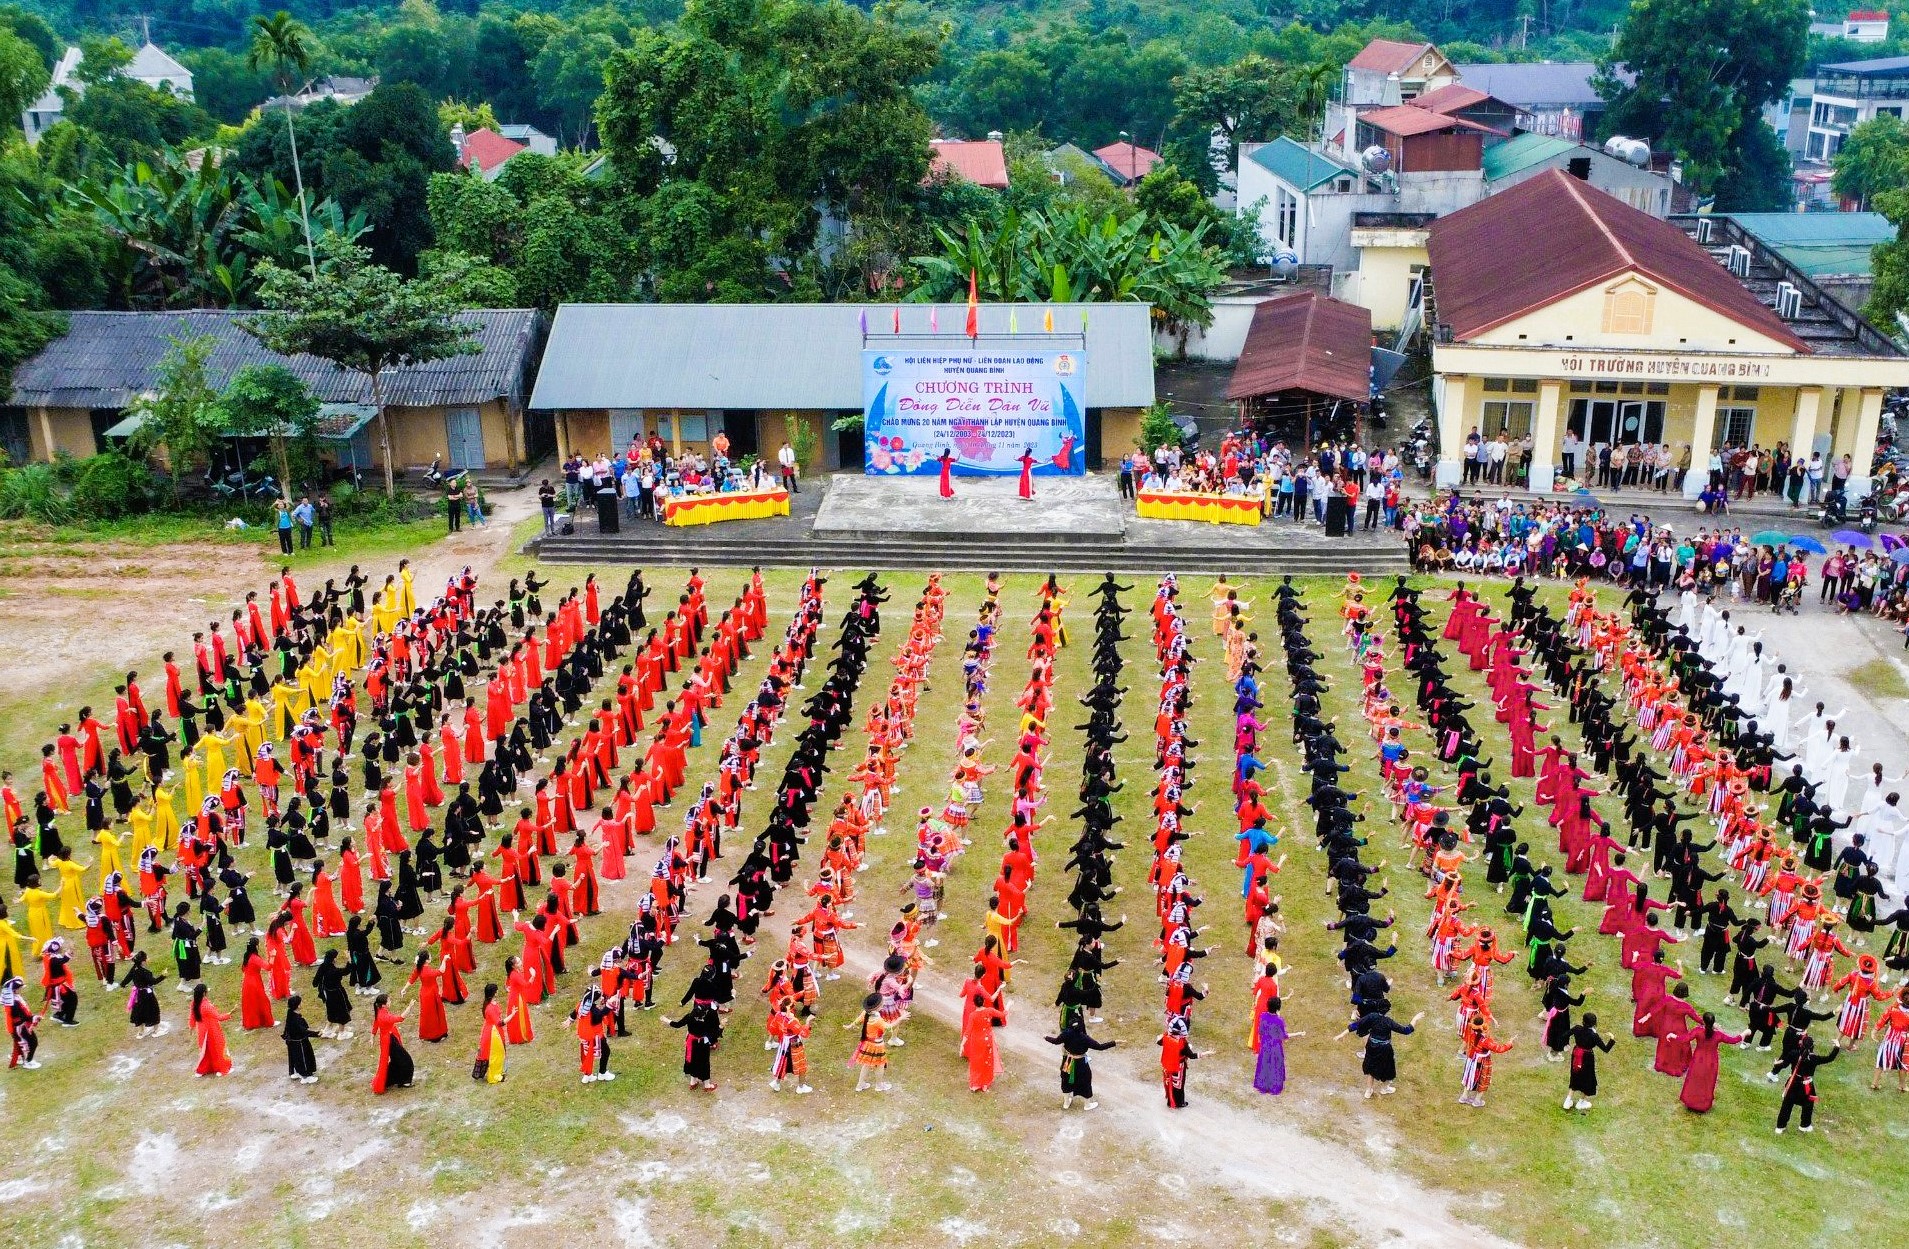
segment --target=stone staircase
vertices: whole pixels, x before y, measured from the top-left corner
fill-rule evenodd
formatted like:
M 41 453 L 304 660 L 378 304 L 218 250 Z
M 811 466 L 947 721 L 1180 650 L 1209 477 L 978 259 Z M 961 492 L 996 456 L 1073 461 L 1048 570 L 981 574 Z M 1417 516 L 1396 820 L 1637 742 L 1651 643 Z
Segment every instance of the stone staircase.
M 1190 528 L 1186 537 L 1165 541 L 1115 535 L 1021 534 L 927 534 L 898 531 L 818 536 L 795 531 L 786 536 L 724 535 L 722 525 L 682 530 L 644 524 L 607 537 L 586 529 L 571 537 L 543 536 L 527 544 L 526 551 L 542 562 L 628 566 L 765 566 L 977 572 L 1148 573 L 1178 572 L 1339 576 L 1352 569 L 1371 575 L 1408 571 L 1404 542 L 1397 533 L 1327 539 L 1317 530 L 1265 525 L 1248 539 L 1231 537 L 1228 526 Z

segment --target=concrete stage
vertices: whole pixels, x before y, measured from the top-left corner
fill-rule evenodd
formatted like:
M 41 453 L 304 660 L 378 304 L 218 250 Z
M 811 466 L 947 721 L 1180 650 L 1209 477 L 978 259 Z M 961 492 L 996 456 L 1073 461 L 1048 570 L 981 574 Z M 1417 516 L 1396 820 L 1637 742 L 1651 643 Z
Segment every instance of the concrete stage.
M 939 497 L 938 478 L 837 474 L 827 478 L 827 491 L 811 528 L 817 538 L 904 532 L 919 538 L 950 540 L 968 537 L 1052 541 L 1083 537 L 1118 539 L 1125 533 L 1130 510 L 1119 497 L 1117 476 L 1036 477 L 1033 501 L 1018 498 L 1018 477 L 955 477 L 953 499 Z

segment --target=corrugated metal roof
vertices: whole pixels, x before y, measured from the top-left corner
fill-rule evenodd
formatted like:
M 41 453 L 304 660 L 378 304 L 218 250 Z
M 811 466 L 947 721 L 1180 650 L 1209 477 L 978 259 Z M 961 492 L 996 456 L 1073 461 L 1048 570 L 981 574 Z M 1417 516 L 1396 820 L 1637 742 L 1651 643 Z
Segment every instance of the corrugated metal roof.
M 1483 155 L 1483 172 L 1487 181 L 1495 181 L 1554 158 L 1581 145 L 1569 139 L 1532 133 L 1521 133 L 1506 141 L 1488 148 Z
M 893 344 L 894 305 L 802 304 L 564 304 L 556 314 L 530 406 L 539 409 L 797 409 L 858 410 L 863 401 L 861 313 L 867 312 L 869 348 Z M 1042 330 L 1044 312 L 1052 311 L 1056 339 L 1078 338 L 1086 311 L 1086 403 L 1094 407 L 1140 407 L 1154 402 L 1151 306 L 1132 303 L 982 305 L 979 310 L 982 346 L 1035 345 L 1049 340 Z M 966 314 L 965 304 L 899 304 L 904 344 L 925 346 L 932 312 L 941 340 L 959 344 Z M 1010 335 L 1011 316 L 1019 331 Z
M 175 339 L 211 336 L 216 343 L 206 365 L 210 382 L 219 387 L 245 365 L 278 363 L 297 374 L 321 403 L 365 403 L 371 390 L 363 377 L 311 356 L 282 357 L 266 350 L 238 324 L 254 313 L 195 310 L 174 312 L 68 312 L 69 330 L 15 370 L 11 403 L 31 407 L 123 408 L 154 386 L 160 364 Z M 535 309 L 476 310 L 463 315 L 481 349 L 478 353 L 391 371 L 381 380 L 386 402 L 400 407 L 479 403 L 503 397 L 521 401 L 541 338 L 542 317 Z
M 1633 270 L 1801 354 L 1811 347 L 1681 229 L 1630 206 L 1557 169 L 1550 169 L 1432 223 L 1428 247 L 1437 290 L 1438 316 L 1461 342 L 1597 283 Z
M 1545 106 L 1602 107 L 1603 102 L 1592 83 L 1597 67 L 1591 62 L 1466 64 L 1455 67 L 1463 83 L 1504 101 L 1527 109 Z M 1628 72 L 1620 70 L 1619 77 L 1628 81 Z
M 1370 396 L 1371 318 L 1369 310 L 1309 291 L 1264 301 L 1256 309 L 1225 395 L 1228 400 L 1246 399 L 1293 390 L 1362 401 Z
M 1348 64 L 1348 68 L 1386 73 L 1402 73 L 1413 65 L 1423 53 L 1433 46 L 1428 43 L 1414 43 L 1383 39 L 1372 39 Z
M 1402 137 L 1409 137 L 1446 130 L 1466 130 L 1485 133 L 1498 133 L 1489 128 L 1460 117 L 1437 113 L 1412 105 L 1400 105 L 1360 113 L 1357 120 L 1380 131 Z
M 1318 186 L 1353 172 L 1349 167 L 1286 136 L 1282 135 L 1248 152 L 1247 158 L 1302 192 L 1307 192 Z

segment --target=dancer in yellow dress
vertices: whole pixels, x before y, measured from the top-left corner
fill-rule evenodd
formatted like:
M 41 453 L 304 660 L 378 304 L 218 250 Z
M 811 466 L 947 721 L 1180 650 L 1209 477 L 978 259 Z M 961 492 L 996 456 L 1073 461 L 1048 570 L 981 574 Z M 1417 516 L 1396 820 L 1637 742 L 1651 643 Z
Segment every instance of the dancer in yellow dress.
M 108 877 L 123 870 L 119 851 L 123 838 L 109 827 L 98 832 L 93 840 L 100 848 L 99 871 L 100 891 L 104 892 Z M 145 811 L 143 803 L 134 808 L 128 817 L 133 829 L 134 855 L 143 847 L 143 841 L 150 836 L 150 815 L 145 817 L 143 830 L 137 818 Z
M 25 918 L 28 933 L 32 941 L 32 955 L 37 958 L 42 946 L 54 937 L 54 928 L 52 907 L 59 899 L 59 894 L 41 888 L 41 877 L 36 873 L 30 877 L 18 900 Z
M 393 579 L 388 578 L 385 588 L 375 594 L 371 604 L 371 617 L 374 637 L 389 634 L 401 616 L 397 608 L 398 594 Z
M 168 854 L 177 847 L 181 827 L 172 789 L 160 785 L 153 788 L 153 842 Z M 198 795 L 201 802 L 204 795 Z M 193 809 L 198 809 L 195 802 Z M 135 854 L 133 861 L 138 861 Z
M 258 698 L 248 698 L 243 714 L 235 717 L 234 723 L 239 727 L 242 734 L 242 750 L 235 744 L 236 766 L 247 775 L 251 774 L 253 761 L 264 742 L 267 713 L 264 705 Z M 223 773 L 219 773 L 219 780 L 209 784 L 208 788 L 216 788 L 223 778 Z
M 116 848 L 113 855 L 117 859 L 124 858 L 137 864 L 147 846 L 157 845 L 157 825 L 155 816 L 143 801 L 129 813 L 130 841 L 125 843 L 126 854 L 121 857 Z M 108 865 L 102 861 L 102 878 L 109 873 Z M 102 851 L 103 861 L 106 854 Z
M 271 706 L 269 716 L 271 739 L 276 742 L 285 741 L 301 710 L 298 705 L 302 694 L 301 686 L 287 680 L 281 680 L 273 685 L 270 690 Z
M 397 608 L 401 618 L 408 618 L 417 611 L 417 602 L 414 585 L 414 572 L 408 559 L 402 559 L 399 565 L 400 590 Z
M 226 733 L 206 732 L 201 740 L 204 782 L 200 785 L 198 794 L 188 793 L 187 798 L 188 809 L 196 811 L 202 803 L 205 793 L 216 791 L 229 764 L 227 750 L 237 750 L 242 740 L 242 731 L 235 722 L 228 722 L 232 725 Z
M 50 856 L 43 861 L 59 872 L 59 925 L 70 930 L 82 929 L 85 925 L 82 916 L 86 895 L 82 878 L 87 866 L 71 858 Z
M 4 906 L 0 904 L 0 981 L 25 977 L 25 965 L 22 944 L 25 937 L 12 923 Z

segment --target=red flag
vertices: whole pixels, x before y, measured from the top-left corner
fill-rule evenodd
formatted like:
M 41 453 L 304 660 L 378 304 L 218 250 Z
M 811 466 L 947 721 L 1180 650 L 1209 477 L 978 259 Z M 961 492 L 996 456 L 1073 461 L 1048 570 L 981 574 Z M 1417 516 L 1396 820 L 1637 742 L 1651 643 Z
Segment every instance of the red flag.
M 971 268 L 966 324 L 966 333 L 971 339 L 978 338 L 978 300 L 976 272 Z

